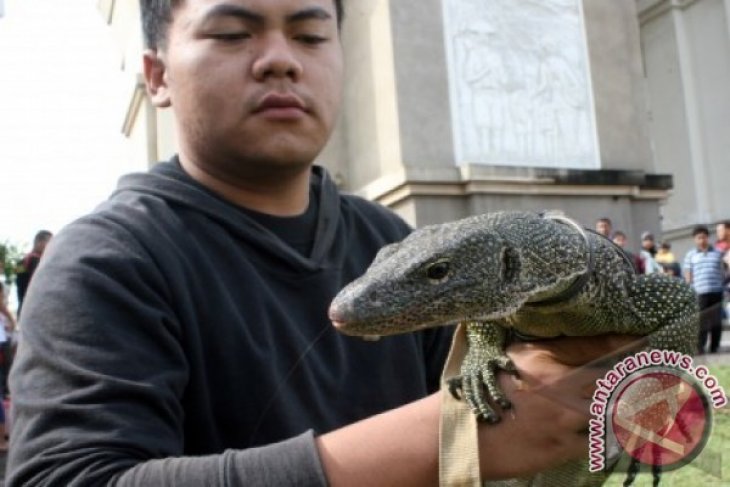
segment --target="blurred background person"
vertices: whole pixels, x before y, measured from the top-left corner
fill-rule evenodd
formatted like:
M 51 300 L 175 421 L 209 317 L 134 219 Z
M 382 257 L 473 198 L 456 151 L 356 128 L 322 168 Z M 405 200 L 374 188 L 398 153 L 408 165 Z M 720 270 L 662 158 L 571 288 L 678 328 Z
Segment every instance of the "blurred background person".
M 32 250 L 24 257 L 16 273 L 16 282 L 18 303 L 17 314 L 19 317 L 21 310 L 22 304 L 32 277 L 38 265 L 48 243 L 52 237 L 52 233 L 47 230 L 42 230 L 37 232 L 34 238 Z
M 721 222 L 716 225 L 716 240 L 714 245 L 715 249 L 725 254 L 730 248 L 730 220 L 726 220 Z
M 682 276 L 681 267 L 675 256 L 671 250 L 671 244 L 668 242 L 662 242 L 658 248 L 654 260 L 662 267 L 665 274 L 669 274 L 681 278 Z
M 6 423 L 6 416 L 4 406 L 4 400 L 7 396 L 7 377 L 9 370 L 11 353 L 10 344 L 10 334 L 13 333 L 16 327 L 16 322 L 15 318 L 9 310 L 7 304 L 7 296 L 5 292 L 5 287 L 0 281 L 0 390 L 0 410 L 0 453 L 8 450 Z
M 595 225 L 595 231 L 599 234 L 609 239 L 613 239 L 612 230 L 612 224 L 611 220 L 607 217 L 603 217 L 596 220 Z
M 626 235 L 623 231 L 618 230 L 613 233 L 612 241 L 617 245 L 622 248 L 627 255 L 633 263 L 636 271 L 640 274 L 644 273 L 643 263 L 640 257 L 627 249 L 628 239 Z
M 702 354 L 706 352 L 706 343 L 709 334 L 710 338 L 709 353 L 716 353 L 719 348 L 722 331 L 722 307 L 724 274 L 722 254 L 710 245 L 708 228 L 703 225 L 697 225 L 693 231 L 693 236 L 696 247 L 688 252 L 684 258 L 683 267 L 685 279 L 693 288 L 697 294 L 701 320 L 701 326 L 697 353 Z
M 641 236 L 641 248 L 639 254 L 644 274 L 660 273 L 663 272 L 663 268 L 655 261 L 655 257 L 657 250 L 653 234 L 649 232 L 643 232 Z

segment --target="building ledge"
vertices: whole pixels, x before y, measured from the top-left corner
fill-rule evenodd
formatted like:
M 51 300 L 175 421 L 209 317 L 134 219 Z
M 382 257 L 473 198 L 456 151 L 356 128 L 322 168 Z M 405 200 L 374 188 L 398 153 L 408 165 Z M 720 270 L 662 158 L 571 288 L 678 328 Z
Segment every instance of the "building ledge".
M 122 131 L 125 136 L 129 137 L 133 129 L 137 119 L 137 114 L 146 96 L 146 88 L 144 76 L 140 73 L 137 73 L 133 78 L 133 85 L 130 89 L 131 93 L 128 97 L 129 101 L 124 117 Z
M 104 20 L 107 24 L 111 24 L 114 11 L 115 4 L 115 0 L 97 0 L 97 8 L 101 14 Z
M 662 200 L 667 198 L 673 185 L 672 175 L 648 174 L 641 171 L 615 170 L 587 170 L 475 165 L 468 165 L 449 169 L 428 170 L 421 168 L 406 168 L 400 172 L 380 178 L 355 192 L 360 196 L 390 206 L 414 196 L 466 196 L 480 194 L 511 194 L 569 196 L 622 196 L 638 199 Z

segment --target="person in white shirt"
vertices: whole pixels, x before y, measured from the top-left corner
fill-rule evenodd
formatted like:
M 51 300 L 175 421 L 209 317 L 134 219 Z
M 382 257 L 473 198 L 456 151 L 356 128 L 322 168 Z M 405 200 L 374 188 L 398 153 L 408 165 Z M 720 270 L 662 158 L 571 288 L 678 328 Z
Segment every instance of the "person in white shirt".
M 4 285 L 0 282 L 0 349 L 2 356 L 0 363 L 0 399 L 4 399 L 7 393 L 6 387 L 5 387 L 11 351 L 10 344 L 10 334 L 15 330 L 16 322 L 14 317 L 7 307 L 7 298 Z M 6 423 L 4 407 L 0 401 L 0 452 L 5 452 L 8 448 L 6 429 Z

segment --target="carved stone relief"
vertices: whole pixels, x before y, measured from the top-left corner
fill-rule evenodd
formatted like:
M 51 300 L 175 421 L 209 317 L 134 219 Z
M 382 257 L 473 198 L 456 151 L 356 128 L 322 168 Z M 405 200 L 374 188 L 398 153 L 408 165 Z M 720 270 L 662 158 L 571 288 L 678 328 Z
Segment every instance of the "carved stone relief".
M 457 163 L 478 163 L 523 166 L 579 168 L 597 168 L 598 162 L 586 46 L 579 0 L 443 0 L 452 112 Z

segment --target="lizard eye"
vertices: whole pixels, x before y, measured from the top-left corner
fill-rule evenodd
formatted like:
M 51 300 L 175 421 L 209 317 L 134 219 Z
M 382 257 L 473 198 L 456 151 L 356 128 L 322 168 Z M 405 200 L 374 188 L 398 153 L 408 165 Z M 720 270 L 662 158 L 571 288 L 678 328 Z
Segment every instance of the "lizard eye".
M 428 266 L 426 270 L 427 276 L 431 281 L 435 283 L 444 281 L 448 277 L 450 269 L 450 265 L 448 261 L 442 260 L 434 263 Z

